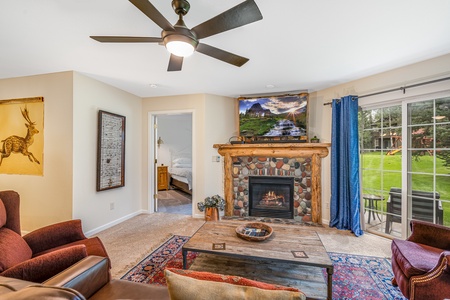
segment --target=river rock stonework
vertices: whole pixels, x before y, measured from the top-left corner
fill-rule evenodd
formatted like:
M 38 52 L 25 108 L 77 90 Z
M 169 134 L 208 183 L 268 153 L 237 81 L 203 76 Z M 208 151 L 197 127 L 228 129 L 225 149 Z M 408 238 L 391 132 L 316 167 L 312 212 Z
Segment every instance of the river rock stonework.
M 233 204 L 234 202 L 233 212 L 234 216 L 245 217 L 249 217 L 249 176 L 267 176 L 294 177 L 294 219 L 298 221 L 311 222 L 311 202 L 312 197 L 311 192 L 311 157 L 299 158 L 280 158 L 258 157 L 243 156 L 233 158 L 233 169 L 232 173 L 233 179 Z

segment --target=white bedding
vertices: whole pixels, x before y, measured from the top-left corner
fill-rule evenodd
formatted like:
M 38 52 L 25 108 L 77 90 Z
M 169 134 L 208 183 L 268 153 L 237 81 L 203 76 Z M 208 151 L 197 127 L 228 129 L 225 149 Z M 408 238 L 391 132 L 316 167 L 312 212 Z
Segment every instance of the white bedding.
M 190 168 L 176 168 L 172 167 L 170 171 L 171 175 L 171 176 L 180 181 L 185 182 L 188 184 L 189 190 L 193 189 L 192 188 L 192 169 Z

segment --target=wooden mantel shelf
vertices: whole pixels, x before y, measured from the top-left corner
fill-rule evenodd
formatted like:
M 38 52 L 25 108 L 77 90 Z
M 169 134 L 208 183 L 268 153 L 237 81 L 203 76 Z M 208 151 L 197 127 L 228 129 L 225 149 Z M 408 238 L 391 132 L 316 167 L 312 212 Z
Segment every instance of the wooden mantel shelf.
M 321 223 L 321 159 L 327 156 L 329 152 L 330 143 L 257 143 L 253 144 L 214 144 L 212 147 L 218 149 L 218 153 L 224 156 L 224 161 L 225 181 L 224 185 L 225 197 L 227 204 L 225 214 L 229 216 L 233 215 L 233 178 L 232 174 L 233 162 L 233 158 L 242 156 L 277 157 L 295 158 L 302 157 L 311 157 L 312 161 L 312 192 L 314 196 L 312 206 L 312 221 L 316 223 Z
M 267 156 L 271 157 L 275 156 L 288 157 L 298 157 L 300 152 L 303 156 L 311 156 L 315 154 L 322 158 L 327 156 L 329 152 L 328 149 L 332 144 L 328 143 L 259 143 L 253 144 L 214 144 L 212 147 L 218 149 L 219 154 L 226 156 L 227 154 L 233 157 L 238 156 Z

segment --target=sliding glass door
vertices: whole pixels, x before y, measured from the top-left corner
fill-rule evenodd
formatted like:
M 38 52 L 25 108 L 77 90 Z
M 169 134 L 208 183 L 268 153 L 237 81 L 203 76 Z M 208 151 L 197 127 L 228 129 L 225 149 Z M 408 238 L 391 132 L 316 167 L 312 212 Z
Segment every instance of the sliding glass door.
M 360 137 L 362 180 L 362 199 L 364 202 L 364 214 L 366 226 L 366 230 L 371 231 L 385 232 L 395 228 L 395 231 L 400 233 L 401 227 L 396 225 L 386 230 L 386 219 L 401 218 L 401 212 L 387 211 L 387 206 L 390 205 L 390 193 L 391 189 L 397 189 L 402 187 L 402 120 L 401 105 L 395 106 L 385 107 L 374 109 L 364 110 L 360 112 Z
M 362 198 L 364 202 L 364 216 L 367 231 L 404 238 L 408 235 L 408 225 L 411 218 L 450 226 L 450 97 L 414 102 L 403 102 L 395 105 L 361 110 L 360 115 L 360 134 L 362 189 Z
M 441 224 L 450 225 L 450 108 L 450 97 L 412 103 L 407 104 L 407 131 L 409 139 L 408 144 L 408 169 L 407 173 L 408 183 L 408 190 L 407 194 L 408 204 L 408 208 L 407 212 L 408 220 L 413 219 L 417 219 L 432 222 L 436 224 Z

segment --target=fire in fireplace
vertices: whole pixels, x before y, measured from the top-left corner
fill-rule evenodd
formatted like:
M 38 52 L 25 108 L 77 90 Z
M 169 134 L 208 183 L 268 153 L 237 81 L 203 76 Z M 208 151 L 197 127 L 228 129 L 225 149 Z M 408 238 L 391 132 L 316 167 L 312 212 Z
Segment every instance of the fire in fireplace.
M 294 181 L 293 177 L 260 176 L 259 176 L 249 176 L 249 216 L 269 217 L 276 218 L 282 218 L 293 219 L 293 203 Z

